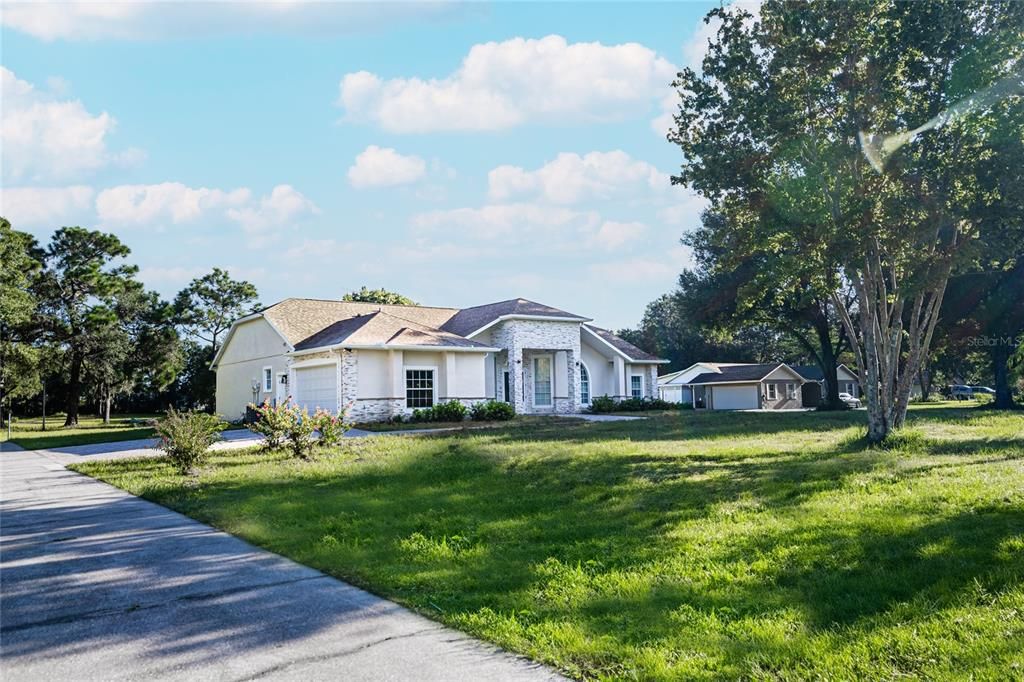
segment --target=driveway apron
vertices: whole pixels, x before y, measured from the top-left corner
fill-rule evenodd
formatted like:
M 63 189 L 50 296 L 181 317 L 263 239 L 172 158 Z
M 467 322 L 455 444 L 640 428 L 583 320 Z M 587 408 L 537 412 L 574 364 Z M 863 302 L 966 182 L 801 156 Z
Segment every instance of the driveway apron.
M 169 510 L 64 468 L 64 458 L 50 453 L 5 450 L 0 456 L 0 665 L 8 680 L 323 680 L 539 680 L 560 678 L 553 671 L 485 644 L 415 614 L 402 607 Z

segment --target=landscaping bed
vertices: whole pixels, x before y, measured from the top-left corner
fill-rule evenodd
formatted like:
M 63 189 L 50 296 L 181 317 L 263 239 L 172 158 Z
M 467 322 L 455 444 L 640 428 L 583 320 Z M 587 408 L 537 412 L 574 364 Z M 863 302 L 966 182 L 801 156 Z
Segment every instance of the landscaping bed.
M 689 411 L 637 421 L 599 423 L 552 420 L 418 438 L 350 439 L 309 463 L 257 449 L 215 453 L 195 478 L 178 475 L 164 460 L 88 462 L 75 468 L 408 606 L 430 617 L 585 679 L 1006 679 L 1024 672 L 1024 415 L 931 406 L 910 411 L 909 428 L 886 449 L 868 449 L 862 439 L 864 413 L 706 413 Z

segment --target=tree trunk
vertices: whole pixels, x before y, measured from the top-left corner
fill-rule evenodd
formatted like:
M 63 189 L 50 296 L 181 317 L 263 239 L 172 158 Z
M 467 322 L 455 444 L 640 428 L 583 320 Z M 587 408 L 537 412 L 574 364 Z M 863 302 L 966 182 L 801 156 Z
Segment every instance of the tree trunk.
M 1000 343 L 991 346 L 990 354 L 995 386 L 994 407 L 1001 409 L 1010 409 L 1014 407 L 1014 403 L 1009 380 L 1009 370 L 1008 366 L 1010 354 L 1009 346 L 1003 343 L 1003 339 L 999 339 Z
M 83 364 L 83 358 L 81 352 L 77 350 L 72 350 L 72 359 L 69 370 L 68 393 L 66 405 L 66 417 L 64 425 L 66 427 L 76 426 L 78 424 L 80 395 L 81 391 L 81 376 Z
M 826 394 L 824 401 L 829 409 L 839 409 L 840 405 L 837 373 L 838 363 L 831 339 L 830 329 L 826 321 L 824 329 L 817 329 L 821 346 L 821 361 L 820 365 L 825 382 Z
M 105 425 L 110 425 L 110 418 L 112 397 L 111 392 L 109 388 L 105 390 L 104 411 L 104 415 L 103 420 Z
M 918 380 L 921 391 L 921 400 L 924 402 L 928 400 L 930 396 L 931 384 L 931 379 L 930 370 L 925 366 L 923 364 L 918 374 Z

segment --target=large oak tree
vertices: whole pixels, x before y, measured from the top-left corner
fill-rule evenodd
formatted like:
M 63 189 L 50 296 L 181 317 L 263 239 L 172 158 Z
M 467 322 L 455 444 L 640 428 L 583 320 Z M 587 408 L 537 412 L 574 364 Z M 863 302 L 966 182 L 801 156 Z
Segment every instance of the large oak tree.
M 756 18 L 739 8 L 717 8 L 708 16 L 721 24 L 698 73 L 687 68 L 676 79 L 681 104 L 670 139 L 682 149 L 684 159 L 674 182 L 687 184 L 711 200 L 714 207 L 736 215 L 737 239 L 753 239 L 752 247 L 782 254 L 819 277 L 848 333 L 868 407 L 868 439 L 878 442 L 904 423 L 912 382 L 928 352 L 950 274 L 964 262 L 988 215 L 1009 198 L 1006 187 L 982 181 L 988 169 L 1024 138 L 1019 89 L 1024 59 L 1024 3 L 972 1 L 899 2 L 894 0 L 807 3 L 767 0 Z M 853 306 L 842 299 L 840 279 L 856 292 Z

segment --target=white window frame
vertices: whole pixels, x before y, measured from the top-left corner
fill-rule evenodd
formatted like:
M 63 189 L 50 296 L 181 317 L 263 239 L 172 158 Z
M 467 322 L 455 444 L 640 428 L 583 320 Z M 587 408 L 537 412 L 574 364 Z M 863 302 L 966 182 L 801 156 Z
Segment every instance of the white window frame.
M 643 374 L 630 374 L 630 398 L 638 398 L 642 399 L 645 395 L 645 378 Z M 640 378 L 640 395 L 638 396 L 633 394 L 633 378 Z
M 545 408 L 553 408 L 554 404 L 554 379 L 555 369 L 554 356 L 550 354 L 542 354 L 540 355 L 534 355 L 531 359 L 531 365 L 532 403 L 534 407 Z M 547 359 L 549 364 L 550 372 L 549 378 L 550 388 L 550 398 L 548 403 L 537 403 L 537 361 L 542 359 Z
M 777 385 L 774 383 L 766 383 L 766 400 L 771 401 L 779 400 L 778 399 Z
M 428 409 L 421 407 L 413 407 L 408 404 L 408 393 L 409 389 L 408 382 L 408 371 L 429 371 L 432 373 L 431 390 L 431 407 L 438 404 L 437 394 L 438 386 L 438 378 L 439 374 L 437 366 L 413 365 L 403 365 L 403 376 L 404 380 L 406 405 L 407 409 Z
M 592 391 L 592 383 L 591 374 L 589 369 L 584 362 L 581 361 L 580 366 L 582 371 L 581 374 L 581 404 L 585 405 L 590 404 Z M 582 372 L 586 373 L 587 378 L 586 385 L 587 383 L 586 400 L 583 399 L 583 389 Z
M 798 394 L 798 384 L 794 383 L 787 383 L 786 387 L 787 389 L 787 399 L 796 399 Z
M 856 397 L 855 386 L 855 382 L 850 382 L 848 381 L 844 383 L 846 390 L 844 391 L 853 397 Z
M 261 379 L 262 393 L 270 393 L 274 391 L 274 374 L 272 366 L 265 366 L 262 368 Z M 269 375 L 269 381 L 267 380 Z

